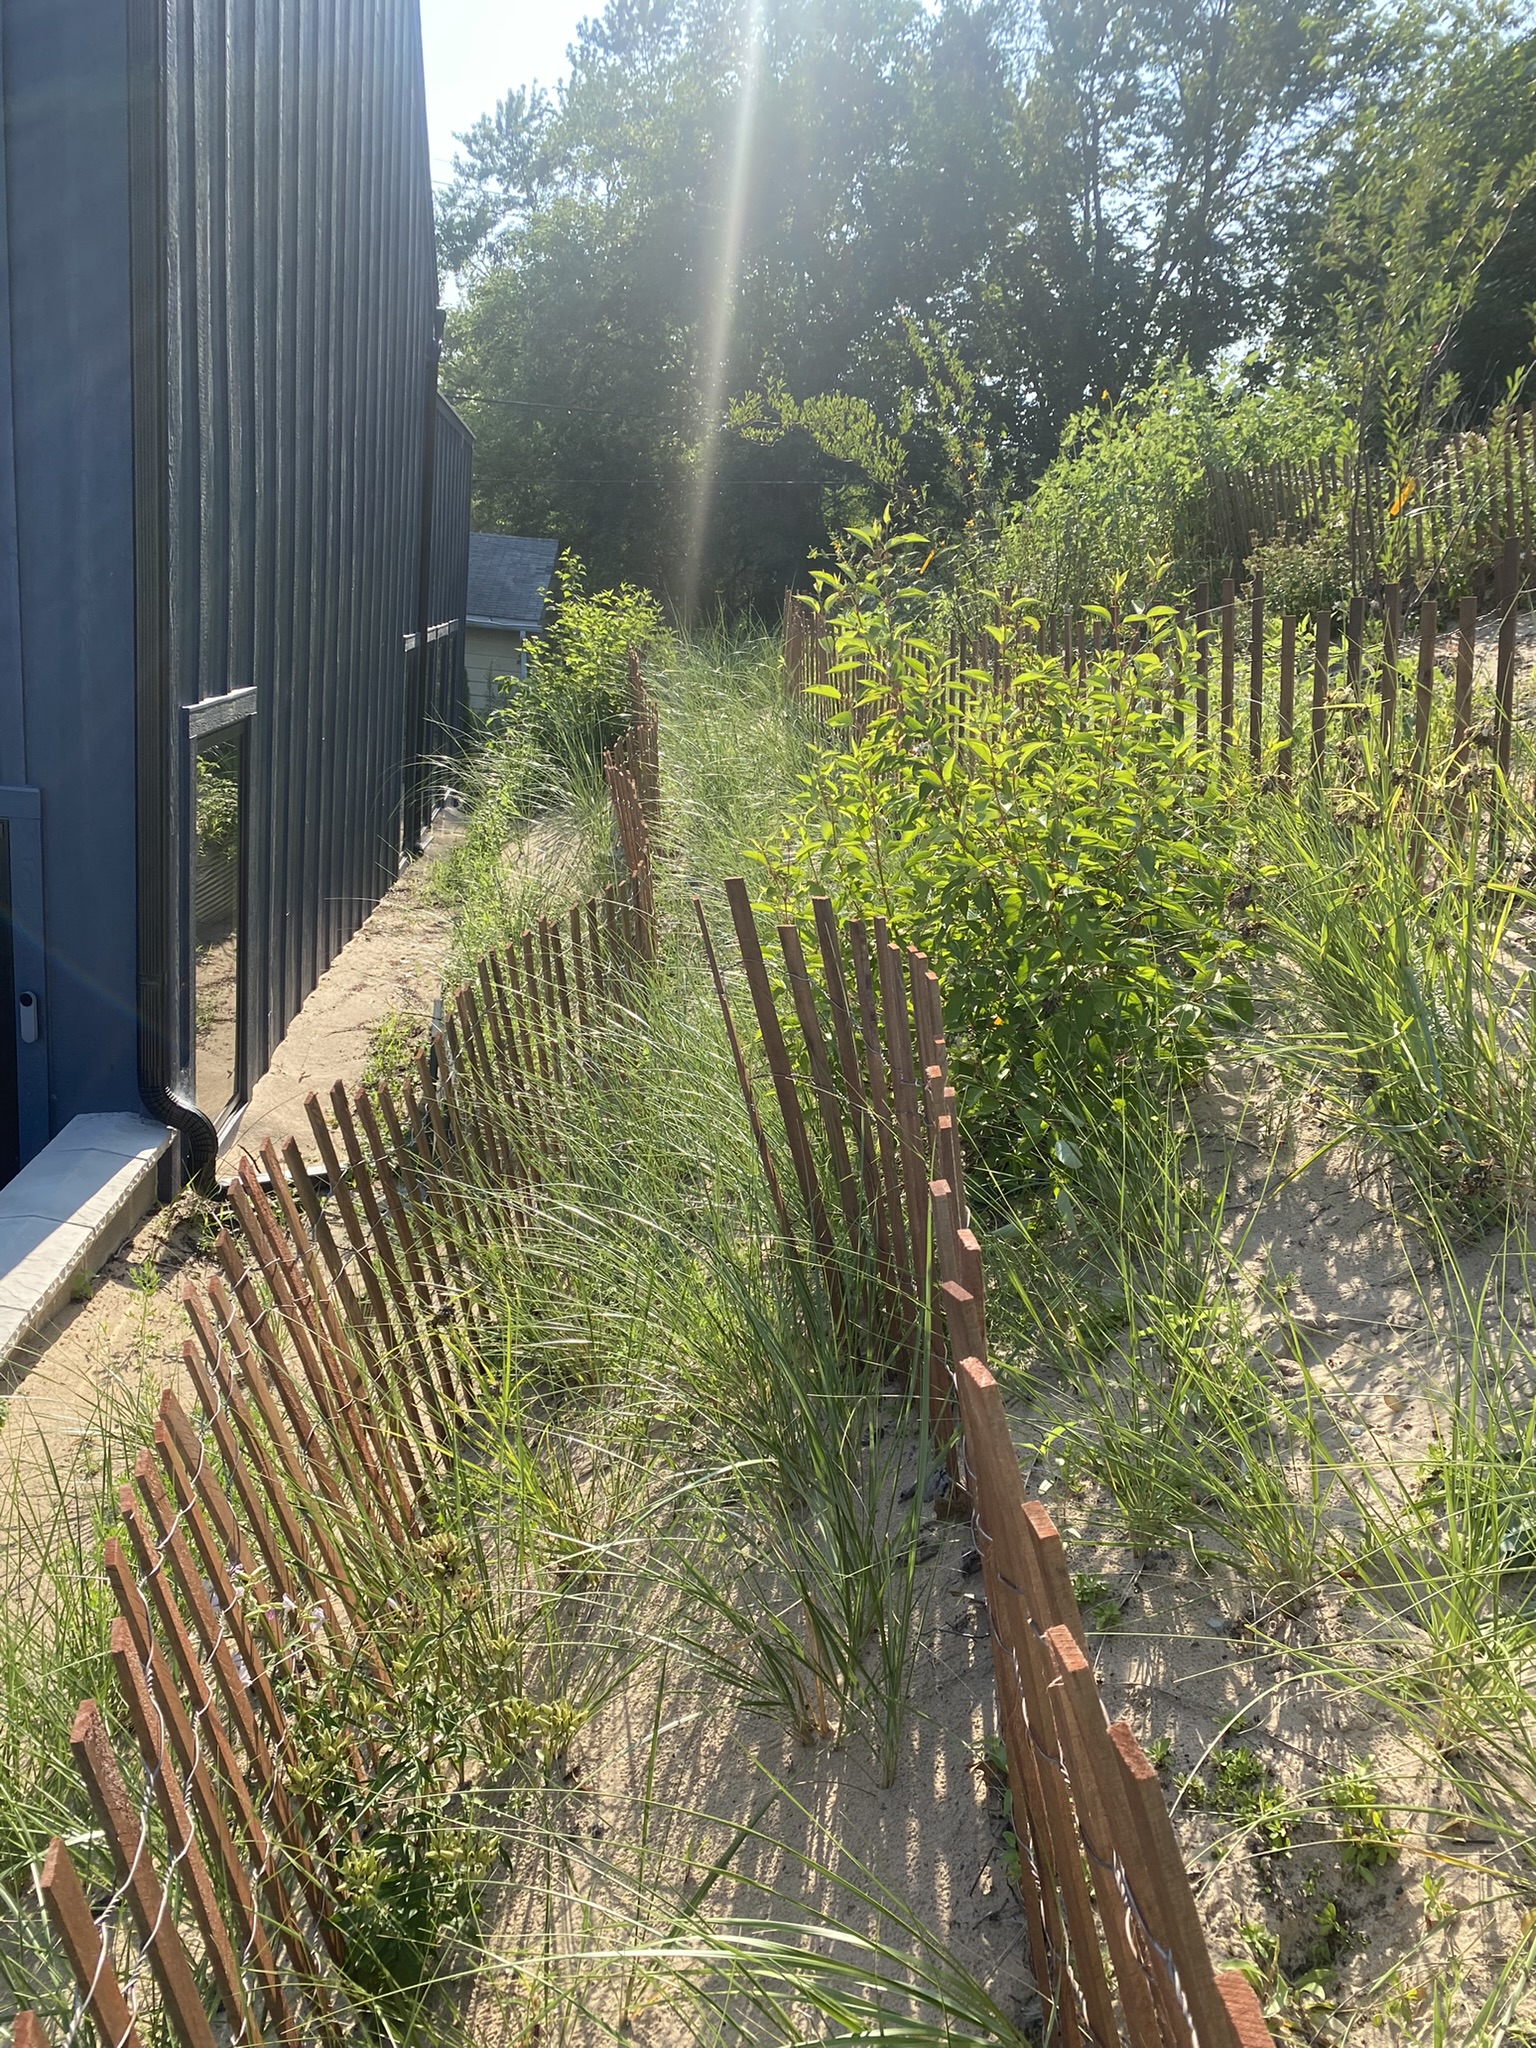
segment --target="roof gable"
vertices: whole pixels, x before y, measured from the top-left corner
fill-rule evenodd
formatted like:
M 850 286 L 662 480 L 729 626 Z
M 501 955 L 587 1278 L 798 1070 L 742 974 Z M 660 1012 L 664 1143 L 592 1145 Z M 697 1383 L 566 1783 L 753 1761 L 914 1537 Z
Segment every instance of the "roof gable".
M 559 544 L 553 539 L 472 532 L 469 538 L 469 559 L 467 615 L 470 623 L 496 623 L 536 630 L 542 623 L 545 594 L 552 582 Z

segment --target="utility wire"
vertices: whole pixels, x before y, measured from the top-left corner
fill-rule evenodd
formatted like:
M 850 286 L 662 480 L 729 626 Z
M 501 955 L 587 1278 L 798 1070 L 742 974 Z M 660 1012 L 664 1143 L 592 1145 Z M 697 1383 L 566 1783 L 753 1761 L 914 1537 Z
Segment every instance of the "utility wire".
M 456 404 L 492 405 L 518 409 L 540 411 L 546 410 L 628 420 L 640 423 L 676 427 L 676 421 L 668 416 L 636 413 L 629 409 L 583 405 L 556 399 L 522 399 L 501 394 L 450 390 L 445 388 L 443 395 Z

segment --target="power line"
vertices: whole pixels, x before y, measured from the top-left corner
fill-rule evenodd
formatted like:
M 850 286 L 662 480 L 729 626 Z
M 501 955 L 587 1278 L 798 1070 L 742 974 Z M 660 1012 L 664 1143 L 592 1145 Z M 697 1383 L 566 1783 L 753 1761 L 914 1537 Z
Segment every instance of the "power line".
M 566 475 L 539 475 L 532 480 L 540 484 L 624 483 L 654 487 L 665 480 L 655 473 L 625 472 L 600 472 Z M 837 479 L 812 476 L 781 478 L 741 477 L 717 474 L 712 480 L 711 489 L 730 488 L 810 488 L 841 481 Z
M 675 421 L 668 416 L 636 413 L 626 409 L 582 405 L 557 399 L 523 399 L 500 394 L 445 390 L 444 395 L 457 404 L 493 405 L 516 409 L 561 411 L 606 418 L 624 419 L 651 424 L 676 425 Z

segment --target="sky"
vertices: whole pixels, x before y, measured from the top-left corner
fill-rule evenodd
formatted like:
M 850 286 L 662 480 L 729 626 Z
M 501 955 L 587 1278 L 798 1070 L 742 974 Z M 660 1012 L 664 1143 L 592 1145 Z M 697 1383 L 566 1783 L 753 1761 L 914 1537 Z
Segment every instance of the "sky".
M 433 178 L 440 185 L 451 175 L 456 136 L 514 87 L 535 82 L 553 88 L 566 70 L 565 52 L 581 18 L 602 12 L 602 0 L 420 0 Z

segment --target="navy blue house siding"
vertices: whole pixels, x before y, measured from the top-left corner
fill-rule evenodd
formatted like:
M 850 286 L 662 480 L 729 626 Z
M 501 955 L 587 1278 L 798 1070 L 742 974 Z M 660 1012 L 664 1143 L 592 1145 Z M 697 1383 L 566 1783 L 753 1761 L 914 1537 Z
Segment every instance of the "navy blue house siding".
M 39 792 L 45 960 L 40 1041 L 17 1048 L 21 1094 L 46 1062 L 46 1131 L 24 1113 L 32 1145 L 79 1112 L 137 1105 L 134 560 L 125 21 L 121 0 L 7 0 L 0 14 L 5 119 L 4 220 L 9 391 L 0 393 L 14 453 L 0 449 L 0 504 L 15 529 L 14 554 L 0 589 L 0 774 L 7 789 Z
M 417 0 L 3 0 L 0 30 L 0 1176 L 81 1111 L 147 1106 L 179 1126 L 192 1165 L 205 1164 L 315 981 L 393 879 L 431 812 L 422 753 L 442 754 L 460 719 L 470 437 L 436 393 L 436 275 Z M 197 750 L 226 732 L 240 782 L 233 1088 L 225 1111 L 210 1114 L 198 1071 L 203 900 L 195 877 Z M 40 998 L 36 1042 L 13 1029 L 17 995 Z

